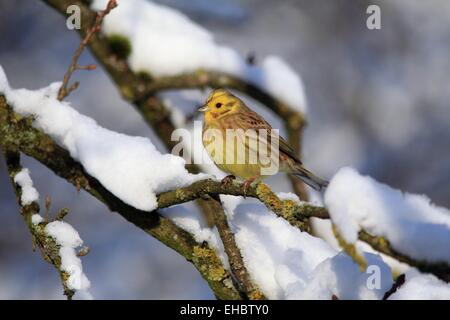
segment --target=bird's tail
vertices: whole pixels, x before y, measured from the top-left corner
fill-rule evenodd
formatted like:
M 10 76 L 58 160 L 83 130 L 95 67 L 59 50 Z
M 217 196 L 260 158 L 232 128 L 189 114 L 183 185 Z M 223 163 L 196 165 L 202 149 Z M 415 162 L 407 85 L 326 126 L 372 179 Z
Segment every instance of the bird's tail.
M 296 164 L 292 167 L 292 171 L 291 173 L 300 179 L 315 190 L 320 191 L 328 186 L 328 181 L 318 177 L 308 170 L 304 168 L 301 164 Z

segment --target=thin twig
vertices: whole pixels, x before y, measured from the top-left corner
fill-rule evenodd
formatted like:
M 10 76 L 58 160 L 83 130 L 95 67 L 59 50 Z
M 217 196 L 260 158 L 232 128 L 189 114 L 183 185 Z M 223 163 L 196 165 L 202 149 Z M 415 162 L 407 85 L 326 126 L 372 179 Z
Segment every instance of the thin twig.
M 72 57 L 71 63 L 68 68 L 64 76 L 62 84 L 60 89 L 58 93 L 58 100 L 62 101 L 66 97 L 72 92 L 78 88 L 79 82 L 76 82 L 69 87 L 68 87 L 70 79 L 75 70 L 95 70 L 96 66 L 91 64 L 86 66 L 82 66 L 78 65 L 78 60 L 87 45 L 93 36 L 95 34 L 101 30 L 101 25 L 104 18 L 109 12 L 117 6 L 116 0 L 110 0 L 107 5 L 106 9 L 99 12 L 97 15 L 94 23 L 80 43 L 80 44 Z
M 405 282 L 406 278 L 405 274 L 402 274 L 398 276 L 393 285 L 384 295 L 382 299 L 382 300 L 386 300 L 400 288 Z

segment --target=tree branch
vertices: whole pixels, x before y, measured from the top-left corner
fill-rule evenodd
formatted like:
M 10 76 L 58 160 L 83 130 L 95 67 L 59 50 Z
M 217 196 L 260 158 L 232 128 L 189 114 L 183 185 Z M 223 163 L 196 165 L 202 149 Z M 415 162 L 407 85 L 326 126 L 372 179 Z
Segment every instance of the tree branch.
M 250 186 L 244 194 L 243 184 L 233 181 L 232 183 L 224 184 L 218 181 L 208 179 L 196 182 L 186 187 L 162 193 L 158 195 L 158 207 L 163 208 L 178 204 L 188 202 L 207 195 L 216 196 L 222 194 L 238 196 L 245 196 L 255 198 L 259 200 L 269 209 L 280 217 L 286 220 L 292 225 L 303 231 L 308 231 L 307 219 L 313 217 L 323 219 L 328 219 L 330 218 L 327 208 L 314 206 L 307 203 L 297 203 L 291 200 L 281 200 L 277 196 L 268 186 L 262 183 Z M 433 263 L 414 259 L 392 248 L 388 240 L 383 237 L 370 235 L 367 231 L 363 230 L 359 232 L 359 240 L 367 243 L 375 250 L 415 267 L 421 271 L 431 273 L 446 281 L 450 281 L 450 267 L 445 263 Z
M 199 271 L 203 278 L 207 281 L 217 298 L 224 299 L 240 299 L 240 295 L 232 285 L 231 275 L 225 268 L 214 250 L 204 243 L 200 244 L 187 232 L 177 226 L 170 220 L 162 216 L 156 211 L 150 213 L 139 210 L 123 202 L 110 192 L 94 178 L 86 173 L 80 164 L 73 159 L 66 150 L 57 145 L 48 135 L 32 127 L 32 119 L 22 117 L 11 110 L 4 97 L 0 95 L 0 145 L 5 149 L 15 152 L 21 152 L 37 160 L 50 169 L 57 175 L 69 182 L 79 189 L 83 189 L 103 203 L 112 211 L 117 212 L 127 220 L 179 253 L 194 265 Z
M 59 246 L 54 239 L 45 232 L 45 227 L 48 222 L 49 221 L 33 225 L 32 218 L 33 214 L 39 214 L 40 210 L 38 202 L 33 202 L 27 205 L 22 205 L 21 199 L 22 195 L 22 189 L 19 185 L 15 183 L 14 179 L 19 172 L 23 169 L 20 163 L 20 154 L 17 152 L 12 152 L 4 149 L 3 153 L 6 161 L 9 178 L 17 199 L 18 204 L 20 208 L 20 212 L 31 234 L 33 243 L 33 251 L 36 244 L 44 260 L 53 265 L 58 272 L 60 277 L 64 292 L 68 300 L 71 300 L 76 291 L 69 288 L 67 282 L 70 275 L 65 271 L 61 270 L 61 257 L 59 253 Z
M 64 1 L 46 0 L 47 3 L 62 13 L 64 13 L 68 5 L 75 3 L 80 6 L 83 19 L 81 25 L 80 34 L 85 37 L 91 36 L 89 44 L 93 53 L 113 79 L 120 90 L 124 98 L 134 104 L 145 120 L 156 132 L 169 150 L 175 146 L 176 142 L 171 139 L 172 132 L 176 129 L 171 120 L 171 113 L 156 96 L 156 94 L 149 94 L 148 86 L 151 80 L 135 74 L 131 71 L 125 59 L 119 55 L 115 54 L 107 40 L 100 34 L 91 33 L 98 21 L 98 17 L 93 27 L 89 27 L 96 14 L 80 1 Z M 208 204 L 208 201 L 201 201 L 197 203 L 209 225 L 213 219 L 214 214 L 209 208 L 214 204 Z M 194 165 L 188 165 L 187 168 L 190 172 L 196 173 L 200 171 L 198 167 Z M 228 252 L 234 251 L 228 248 Z M 238 280 L 241 278 L 236 276 Z
M 265 298 L 262 292 L 253 284 L 246 268 L 239 249 L 235 241 L 235 238 L 228 223 L 226 215 L 222 206 L 218 195 L 208 196 L 209 199 L 205 203 L 209 208 L 213 215 L 215 221 L 215 225 L 218 231 L 225 249 L 229 262 L 231 271 L 235 278 L 235 285 L 239 291 L 243 293 L 243 298 L 253 300 L 260 300 Z
M 262 183 L 254 185 L 250 185 L 244 193 L 244 184 L 234 181 L 230 183 L 223 183 L 209 179 L 194 182 L 189 186 L 162 193 L 158 195 L 158 207 L 163 208 L 201 198 L 207 195 L 214 196 L 222 194 L 238 196 L 243 196 L 255 198 L 259 200 L 269 209 L 303 231 L 308 231 L 310 226 L 306 223 L 308 218 L 313 217 L 324 219 L 330 218 L 327 211 L 324 207 L 318 207 L 305 203 L 297 203 L 291 200 L 280 200 L 277 196 L 268 186 Z
M 70 79 L 72 75 L 75 70 L 94 70 L 96 65 L 80 66 L 78 64 L 78 60 L 82 53 L 84 49 L 88 44 L 93 35 L 101 30 L 101 25 L 105 16 L 113 9 L 117 6 L 116 0 L 110 0 L 104 10 L 98 13 L 96 17 L 95 22 L 91 28 L 87 31 L 86 35 L 80 43 L 72 58 L 71 63 L 69 67 L 64 76 L 62 84 L 60 89 L 58 93 L 58 100 L 62 101 L 66 97 L 73 91 L 77 89 L 79 83 L 76 82 L 68 88 L 68 84 Z
M 212 71 L 200 70 L 195 73 L 169 77 L 154 78 L 150 75 L 142 76 L 134 73 L 130 68 L 125 58 L 115 54 L 106 38 L 100 34 L 95 34 L 89 42 L 90 49 L 99 62 L 105 69 L 117 86 L 124 99 L 132 103 L 169 149 L 173 148 L 176 142 L 171 141 L 171 134 L 176 128 L 170 118 L 171 113 L 157 97 L 157 93 L 165 90 L 174 89 L 192 88 L 199 89 L 205 87 L 227 87 L 246 94 L 263 104 L 279 116 L 284 123 L 288 136 L 288 140 L 300 159 L 302 131 L 306 123 L 304 116 L 282 101 L 277 99 L 258 87 L 242 79 L 222 73 Z M 85 37 L 95 18 L 95 13 L 80 0 L 42 0 L 65 16 L 67 6 L 74 4 L 80 6 L 82 19 L 80 32 L 81 36 Z M 289 177 L 295 191 L 301 199 L 306 201 L 308 197 L 304 183 L 294 177 Z M 194 165 L 189 165 L 188 169 L 193 172 L 198 172 L 198 168 Z
M 181 76 L 176 79 L 165 78 L 153 79 L 150 75 L 142 76 L 132 72 L 124 56 L 120 54 L 116 54 L 107 39 L 100 34 L 95 34 L 89 44 L 92 52 L 115 82 L 124 98 L 133 104 L 141 114 L 146 122 L 153 128 L 169 150 L 175 146 L 176 142 L 171 139 L 172 133 L 176 128 L 171 119 L 171 113 L 157 97 L 158 92 L 178 86 L 182 88 L 189 86 L 200 88 L 206 85 L 213 87 L 224 86 L 238 90 L 245 93 L 264 104 L 280 116 L 285 123 L 288 134 L 288 139 L 299 157 L 300 155 L 300 134 L 305 123 L 303 115 L 293 111 L 288 105 L 268 94 L 256 86 L 238 78 L 224 74 L 211 72 L 197 72 L 195 77 Z M 43 0 L 64 15 L 68 5 L 76 3 L 81 9 L 82 20 L 80 34 L 85 37 L 89 32 L 89 27 L 94 19 L 95 13 L 81 1 L 63 0 Z M 307 195 L 304 183 L 293 177 L 289 177 L 295 190 L 302 200 L 307 200 Z M 207 221 L 212 221 L 211 213 L 206 202 L 202 201 L 198 203 L 203 214 Z M 200 171 L 197 166 L 191 164 L 186 167 L 191 172 L 196 173 Z M 307 223 L 302 223 L 306 227 Z M 191 79 L 193 81 L 185 81 Z
M 302 114 L 296 112 L 286 104 L 274 98 L 259 88 L 241 79 L 225 74 L 204 70 L 200 70 L 191 74 L 187 74 L 170 77 L 152 78 L 151 75 L 143 77 L 131 71 L 125 59 L 114 53 L 106 38 L 98 34 L 93 36 L 89 44 L 91 50 L 118 87 L 123 97 L 134 105 L 146 121 L 156 132 L 169 149 L 175 144 L 170 138 L 175 127 L 170 118 L 170 112 L 155 95 L 162 91 L 172 89 L 212 87 L 226 87 L 243 92 L 266 106 L 281 117 L 285 124 L 288 134 L 288 140 L 299 156 L 301 148 L 300 142 L 302 130 L 306 122 Z M 293 209 L 289 209 L 293 203 L 279 200 L 271 191 L 266 194 L 266 205 L 277 214 L 288 220 L 291 224 L 303 230 L 309 230 L 306 219 L 311 216 L 317 216 L 321 218 L 328 218 L 327 209 L 305 205 L 300 208 L 296 205 Z M 421 270 L 433 270 L 428 272 L 439 274 L 444 274 L 435 270 L 442 270 L 448 275 L 448 266 L 444 265 L 444 269 L 435 264 L 425 264 L 429 267 L 424 267 L 422 263 L 403 256 L 391 248 L 388 242 L 382 238 L 372 236 L 363 231 L 360 234 L 360 239 L 370 244 L 373 248 L 393 257 L 417 267 Z M 80 6 L 82 17 L 81 35 L 85 36 L 95 18 L 95 13 L 80 0 L 43 0 L 64 15 L 69 4 L 76 4 Z M 294 189 L 302 200 L 307 200 L 307 195 L 304 184 L 295 178 L 290 177 Z M 187 168 L 192 172 L 198 172 L 198 167 L 191 165 Z M 187 191 L 188 197 L 198 198 Z M 268 191 L 263 188 L 260 192 Z M 160 202 L 164 197 L 160 195 Z M 180 199 L 176 201 L 186 202 Z
M 391 246 L 389 241 L 383 237 L 371 235 L 366 230 L 361 230 L 358 235 L 360 240 L 368 244 L 375 250 L 388 256 L 390 256 L 401 262 L 402 262 L 414 267 L 423 272 L 430 273 L 447 282 L 450 282 L 450 267 L 447 263 L 443 262 L 439 262 L 433 263 L 427 261 L 414 259 L 396 250 Z

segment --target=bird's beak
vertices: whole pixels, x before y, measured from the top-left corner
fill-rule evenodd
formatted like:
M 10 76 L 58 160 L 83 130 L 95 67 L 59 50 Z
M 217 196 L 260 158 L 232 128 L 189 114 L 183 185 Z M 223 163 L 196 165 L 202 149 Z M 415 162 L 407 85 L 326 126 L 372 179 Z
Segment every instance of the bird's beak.
M 209 107 L 206 105 L 201 106 L 200 109 L 199 107 L 197 111 L 200 112 L 205 112 L 209 110 Z

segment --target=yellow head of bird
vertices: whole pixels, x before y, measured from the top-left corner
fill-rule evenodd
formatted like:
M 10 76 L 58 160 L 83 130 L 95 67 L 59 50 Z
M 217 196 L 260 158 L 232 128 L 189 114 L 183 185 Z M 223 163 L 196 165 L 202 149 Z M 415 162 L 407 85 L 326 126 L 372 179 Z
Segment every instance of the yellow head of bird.
M 205 121 L 207 122 L 215 120 L 223 116 L 240 111 L 244 105 L 242 101 L 228 91 L 223 89 L 217 89 L 212 91 L 206 100 L 206 104 L 198 110 L 205 113 Z

